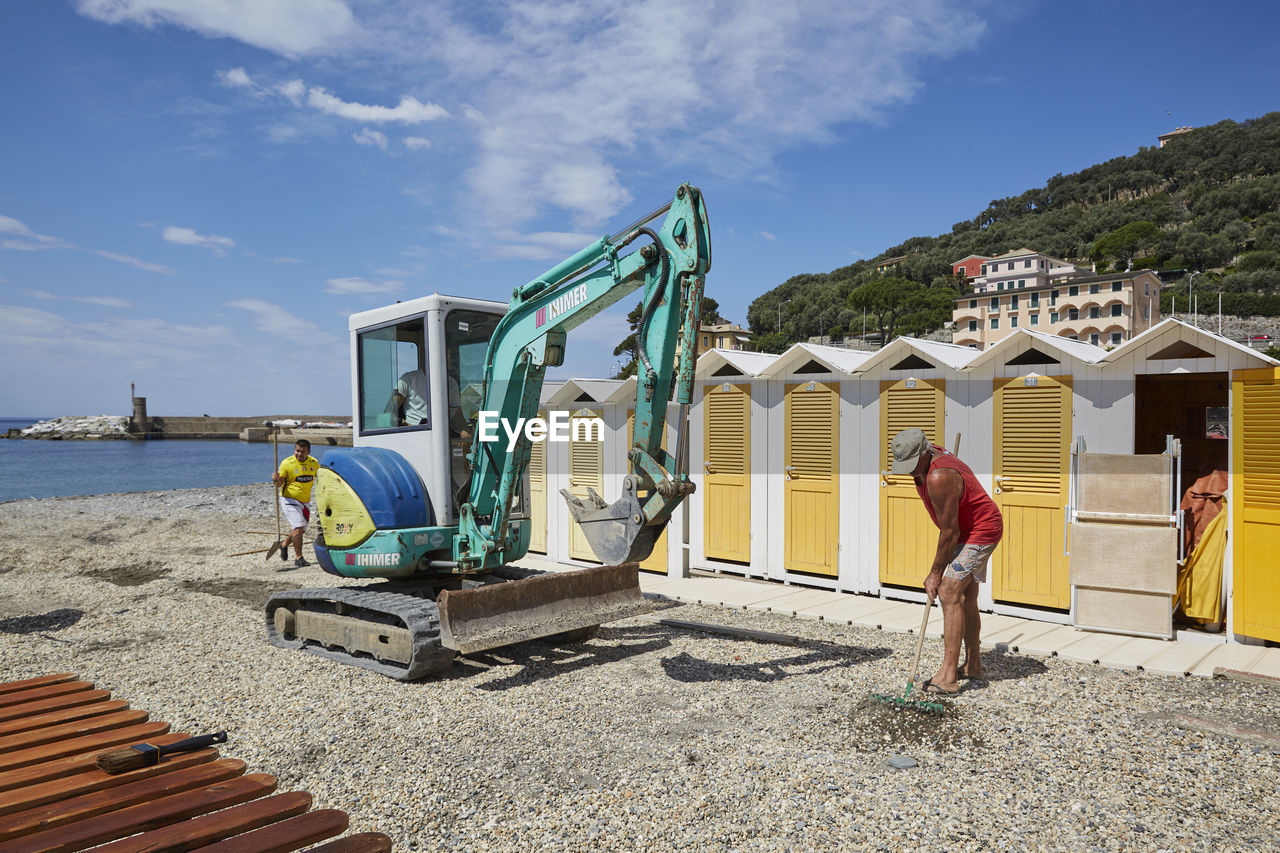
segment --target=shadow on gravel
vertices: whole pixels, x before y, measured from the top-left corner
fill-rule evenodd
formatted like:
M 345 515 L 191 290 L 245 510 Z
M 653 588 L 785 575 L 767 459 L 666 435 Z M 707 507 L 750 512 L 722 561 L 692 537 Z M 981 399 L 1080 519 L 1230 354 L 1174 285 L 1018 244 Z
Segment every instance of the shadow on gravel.
M 854 647 L 821 643 L 801 644 L 807 651 L 759 663 L 728 664 L 703 660 L 684 652 L 663 660 L 662 665 L 667 675 L 674 680 L 686 683 L 730 681 L 776 682 L 789 677 L 814 674 L 853 666 L 884 658 L 891 654 L 891 649 Z
M 984 689 L 989 682 L 1020 679 L 1042 674 L 1048 671 L 1046 664 L 1038 658 L 1009 652 L 1001 649 L 983 651 L 984 673 L 984 680 L 968 680 L 963 683 L 965 691 Z M 927 663 L 923 667 L 927 669 Z
M 422 684 L 443 680 L 476 678 L 475 670 L 467 666 L 521 666 L 521 671 L 476 686 L 476 690 L 509 690 L 591 667 L 614 663 L 671 646 L 671 638 L 656 629 L 608 629 L 606 640 L 625 639 L 638 641 L 605 644 L 585 642 L 580 643 L 560 642 L 550 639 L 538 640 L 460 657 L 451 669 Z
M 168 576 L 170 572 L 168 568 L 154 561 L 142 562 L 82 572 L 83 576 L 105 581 L 121 587 L 139 586 Z
M 36 615 L 30 615 L 0 619 L 0 633 L 17 634 L 25 635 L 41 632 L 55 631 L 67 628 L 75 624 L 86 615 L 84 611 L 68 608 L 63 608 Z

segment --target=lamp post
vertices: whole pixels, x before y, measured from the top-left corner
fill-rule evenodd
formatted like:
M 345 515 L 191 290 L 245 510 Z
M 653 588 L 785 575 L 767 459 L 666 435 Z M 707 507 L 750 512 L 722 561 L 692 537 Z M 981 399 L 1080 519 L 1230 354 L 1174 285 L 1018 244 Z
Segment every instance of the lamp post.
M 777 310 L 777 330 L 779 334 L 781 331 L 781 315 L 782 307 L 792 301 L 790 298 L 781 302 Z
M 1190 316 L 1192 312 L 1192 285 L 1195 277 L 1201 274 L 1201 271 L 1196 271 L 1191 273 L 1188 279 L 1188 299 L 1187 312 Z

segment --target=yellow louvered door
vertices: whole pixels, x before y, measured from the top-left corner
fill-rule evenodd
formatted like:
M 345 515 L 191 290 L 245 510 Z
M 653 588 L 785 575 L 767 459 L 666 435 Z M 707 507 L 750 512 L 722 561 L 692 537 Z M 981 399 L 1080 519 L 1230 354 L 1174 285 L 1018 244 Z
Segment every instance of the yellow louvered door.
M 784 567 L 787 571 L 810 573 L 833 577 L 837 576 L 839 484 L 839 393 L 837 383 L 810 382 L 786 387 L 785 396 L 785 434 L 784 477 L 785 528 Z
M 530 503 L 530 519 L 531 529 L 529 550 L 546 554 L 547 510 L 546 453 L 546 441 L 532 442 L 528 468 Z M 545 417 L 545 412 L 539 412 L 539 417 Z
M 1233 559 L 1234 570 L 1233 629 L 1237 634 L 1264 640 L 1280 641 L 1280 572 L 1277 567 L 1280 550 L 1280 368 L 1238 370 L 1233 375 L 1231 436 L 1233 443 L 1231 506 L 1235 531 Z
M 668 559 L 667 555 L 668 543 L 667 530 L 665 528 L 655 544 L 654 548 L 649 557 L 639 563 L 639 568 L 643 570 L 657 573 L 666 574 L 668 570 Z M 634 439 L 634 410 L 628 411 L 626 448 L 630 449 Z M 664 451 L 667 447 L 666 434 L 666 427 L 665 422 L 661 425 L 662 433 L 661 447 Z M 639 494 L 642 503 L 648 497 L 648 493 Z
M 1002 514 L 1005 534 L 992 559 L 992 594 L 997 601 L 1061 609 L 1070 609 L 1069 565 L 1063 549 L 1069 468 L 1069 448 L 1072 418 L 1071 377 L 1029 376 L 994 380 L 994 499 Z
M 879 578 L 881 583 L 922 589 L 937 549 L 937 531 L 918 494 L 911 475 L 891 476 L 891 441 L 899 431 L 913 427 L 922 429 L 932 444 L 944 446 L 945 380 L 908 379 L 882 382 L 880 394 L 880 517 Z
M 569 492 L 585 502 L 589 501 L 587 488 L 594 489 L 598 495 L 603 491 L 603 441 L 572 440 L 568 443 L 569 471 Z M 571 559 L 599 562 L 579 524 L 570 517 L 569 554 Z M 599 413 L 586 409 L 573 413 L 570 420 L 570 436 L 578 435 L 574 427 L 579 420 L 599 417 Z
M 704 393 L 704 481 L 703 488 L 704 528 L 704 553 L 706 558 L 744 563 L 750 562 L 750 386 L 730 383 L 708 386 Z

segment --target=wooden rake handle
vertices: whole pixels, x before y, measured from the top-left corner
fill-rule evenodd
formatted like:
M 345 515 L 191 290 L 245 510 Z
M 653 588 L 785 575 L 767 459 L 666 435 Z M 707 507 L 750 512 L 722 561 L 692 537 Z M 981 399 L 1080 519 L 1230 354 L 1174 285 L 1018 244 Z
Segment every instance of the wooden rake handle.
M 925 606 L 911 670 L 911 677 L 910 684 L 913 685 L 917 682 L 919 673 L 919 665 L 924 641 L 933 601 L 932 597 L 928 597 Z

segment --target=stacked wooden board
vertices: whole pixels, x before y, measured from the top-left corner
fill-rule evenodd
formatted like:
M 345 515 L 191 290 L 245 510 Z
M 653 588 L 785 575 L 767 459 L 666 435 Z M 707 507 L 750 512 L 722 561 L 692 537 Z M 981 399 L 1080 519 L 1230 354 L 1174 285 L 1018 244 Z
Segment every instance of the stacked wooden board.
M 187 733 L 171 733 L 169 724 L 150 720 L 149 715 L 70 673 L 65 673 L 0 684 L 0 849 L 8 853 L 91 850 L 108 853 L 200 850 L 209 853 L 280 853 L 308 849 L 315 853 L 380 853 L 391 850 L 391 839 L 378 832 L 336 838 L 348 828 L 348 815 L 336 809 L 311 810 L 312 796 L 304 791 L 276 793 L 277 779 L 267 774 L 249 773 L 243 761 L 223 757 L 213 748 L 165 757 L 157 765 L 111 776 L 97 768 L 95 761 L 99 754 L 140 742 L 163 745 L 187 738 Z

